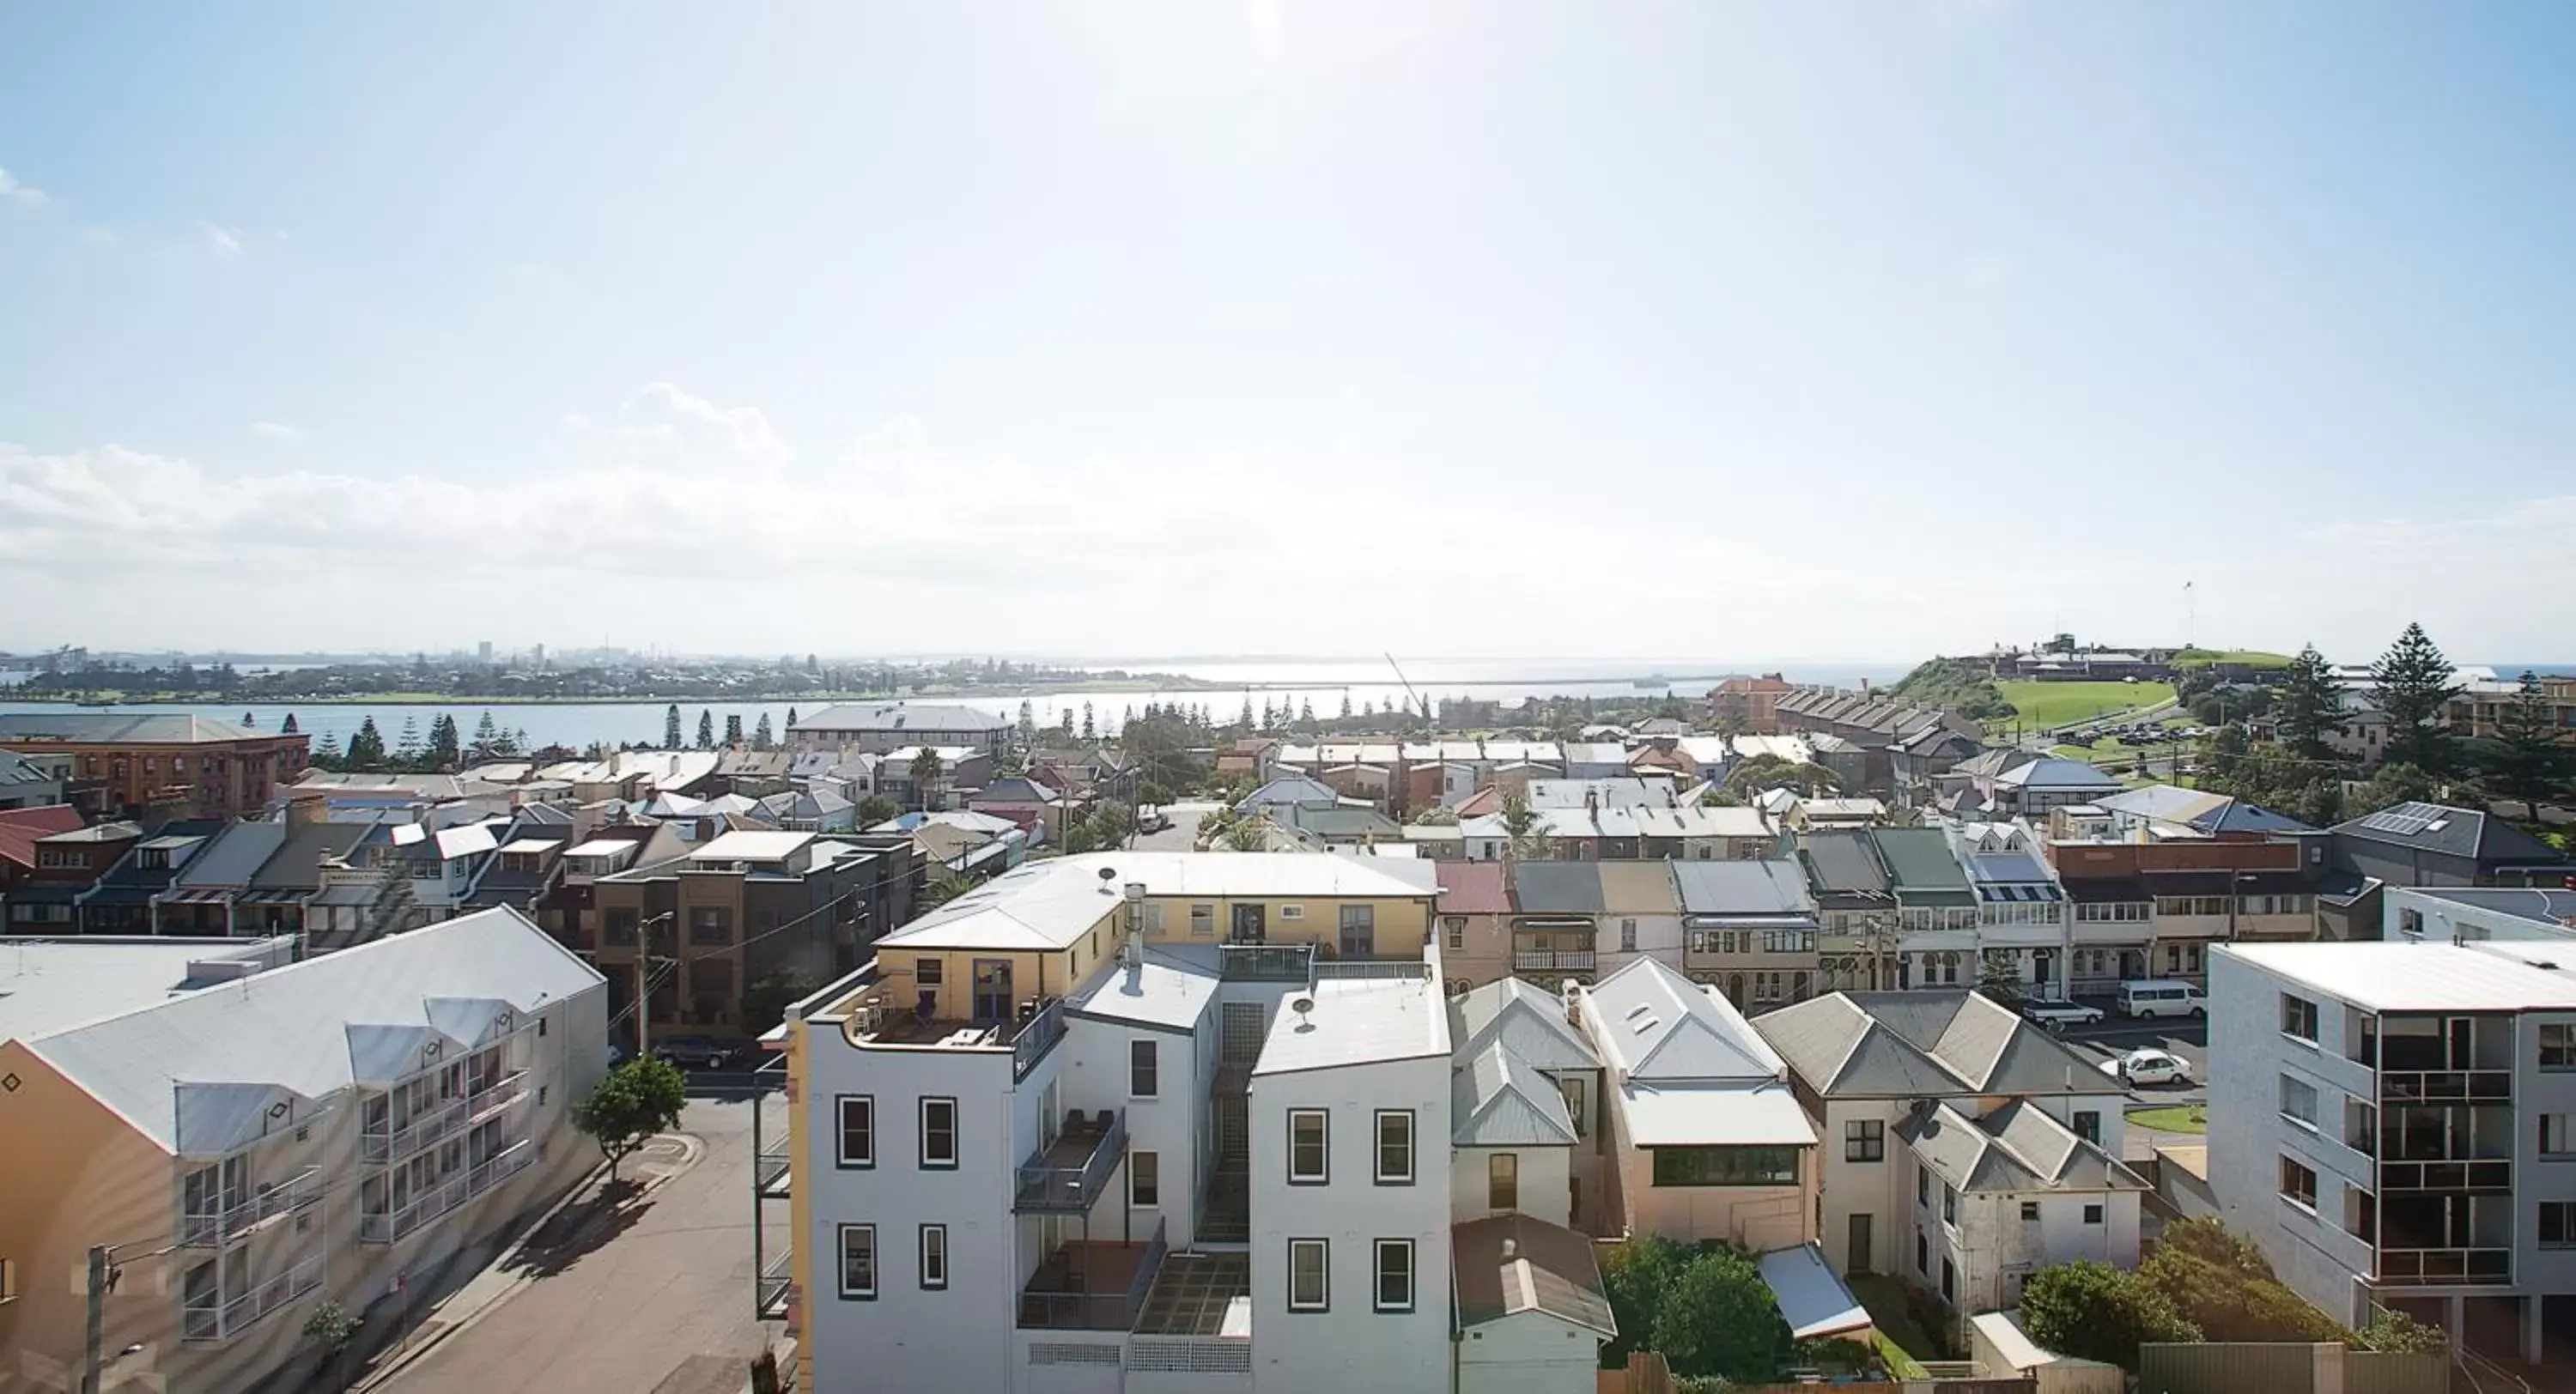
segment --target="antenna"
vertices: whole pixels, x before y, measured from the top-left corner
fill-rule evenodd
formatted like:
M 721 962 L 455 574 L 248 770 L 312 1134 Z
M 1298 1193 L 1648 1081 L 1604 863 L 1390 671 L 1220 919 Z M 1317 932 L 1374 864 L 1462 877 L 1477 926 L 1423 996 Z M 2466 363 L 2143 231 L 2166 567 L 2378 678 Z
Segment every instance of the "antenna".
M 1300 1021 L 1298 1030 L 1311 1029 L 1311 1022 L 1307 1019 L 1315 1005 L 1312 996 L 1302 994 L 1291 999 L 1288 1004 L 1291 1010 L 1298 1014 Z

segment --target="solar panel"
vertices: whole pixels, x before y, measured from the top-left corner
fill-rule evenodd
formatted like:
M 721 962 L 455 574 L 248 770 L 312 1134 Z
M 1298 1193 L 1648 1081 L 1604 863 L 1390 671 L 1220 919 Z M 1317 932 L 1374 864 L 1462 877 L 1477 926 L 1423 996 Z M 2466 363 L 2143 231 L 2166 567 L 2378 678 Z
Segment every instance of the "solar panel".
M 2364 827 L 2410 837 L 2441 821 L 2443 809 L 2420 803 L 2407 803 L 2370 815 L 2362 821 Z

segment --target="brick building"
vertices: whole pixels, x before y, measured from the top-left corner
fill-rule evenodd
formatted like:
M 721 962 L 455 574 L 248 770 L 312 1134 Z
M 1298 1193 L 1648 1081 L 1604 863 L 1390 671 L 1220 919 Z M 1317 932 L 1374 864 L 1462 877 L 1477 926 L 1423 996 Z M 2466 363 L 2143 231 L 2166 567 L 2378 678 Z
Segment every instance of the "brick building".
M 309 762 L 309 739 L 301 734 L 265 734 L 220 721 L 179 713 L 131 714 L 50 710 L 0 714 L 0 747 L 29 756 L 70 756 L 70 801 L 99 816 L 156 813 L 166 817 L 230 818 L 260 815 L 273 795 L 295 781 Z

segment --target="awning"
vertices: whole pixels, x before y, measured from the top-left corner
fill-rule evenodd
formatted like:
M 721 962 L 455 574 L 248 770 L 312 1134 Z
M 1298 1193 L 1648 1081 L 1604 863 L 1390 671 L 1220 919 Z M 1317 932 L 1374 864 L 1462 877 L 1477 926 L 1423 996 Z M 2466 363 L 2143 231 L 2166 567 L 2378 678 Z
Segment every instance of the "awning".
M 1772 1083 L 1755 1086 L 1678 1082 L 1668 1085 L 1630 1084 L 1620 1089 L 1618 1099 L 1631 1145 L 1645 1147 L 1743 1146 L 1815 1146 L 1818 1139 L 1805 1113 L 1788 1087 Z
M 1773 1291 L 1780 1310 L 1796 1339 L 1804 1340 L 1869 1331 L 1873 1324 L 1870 1314 L 1828 1264 L 1818 1245 L 1809 1244 L 1762 1254 L 1757 1261 L 1760 1271 Z
M 187 905 L 194 904 L 220 904 L 230 901 L 236 893 L 236 887 L 196 887 L 170 892 L 163 897 L 163 903 Z

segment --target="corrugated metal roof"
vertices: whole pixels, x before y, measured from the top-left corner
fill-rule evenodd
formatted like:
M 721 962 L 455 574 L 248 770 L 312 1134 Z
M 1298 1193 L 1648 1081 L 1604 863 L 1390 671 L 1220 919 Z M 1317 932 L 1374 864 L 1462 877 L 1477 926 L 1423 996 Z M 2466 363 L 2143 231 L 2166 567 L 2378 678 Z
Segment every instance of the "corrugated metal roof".
M 1578 1140 L 1573 1122 L 1556 1084 L 1498 1043 L 1468 1055 L 1452 1072 L 1452 1142 L 1459 1147 L 1570 1146 Z

